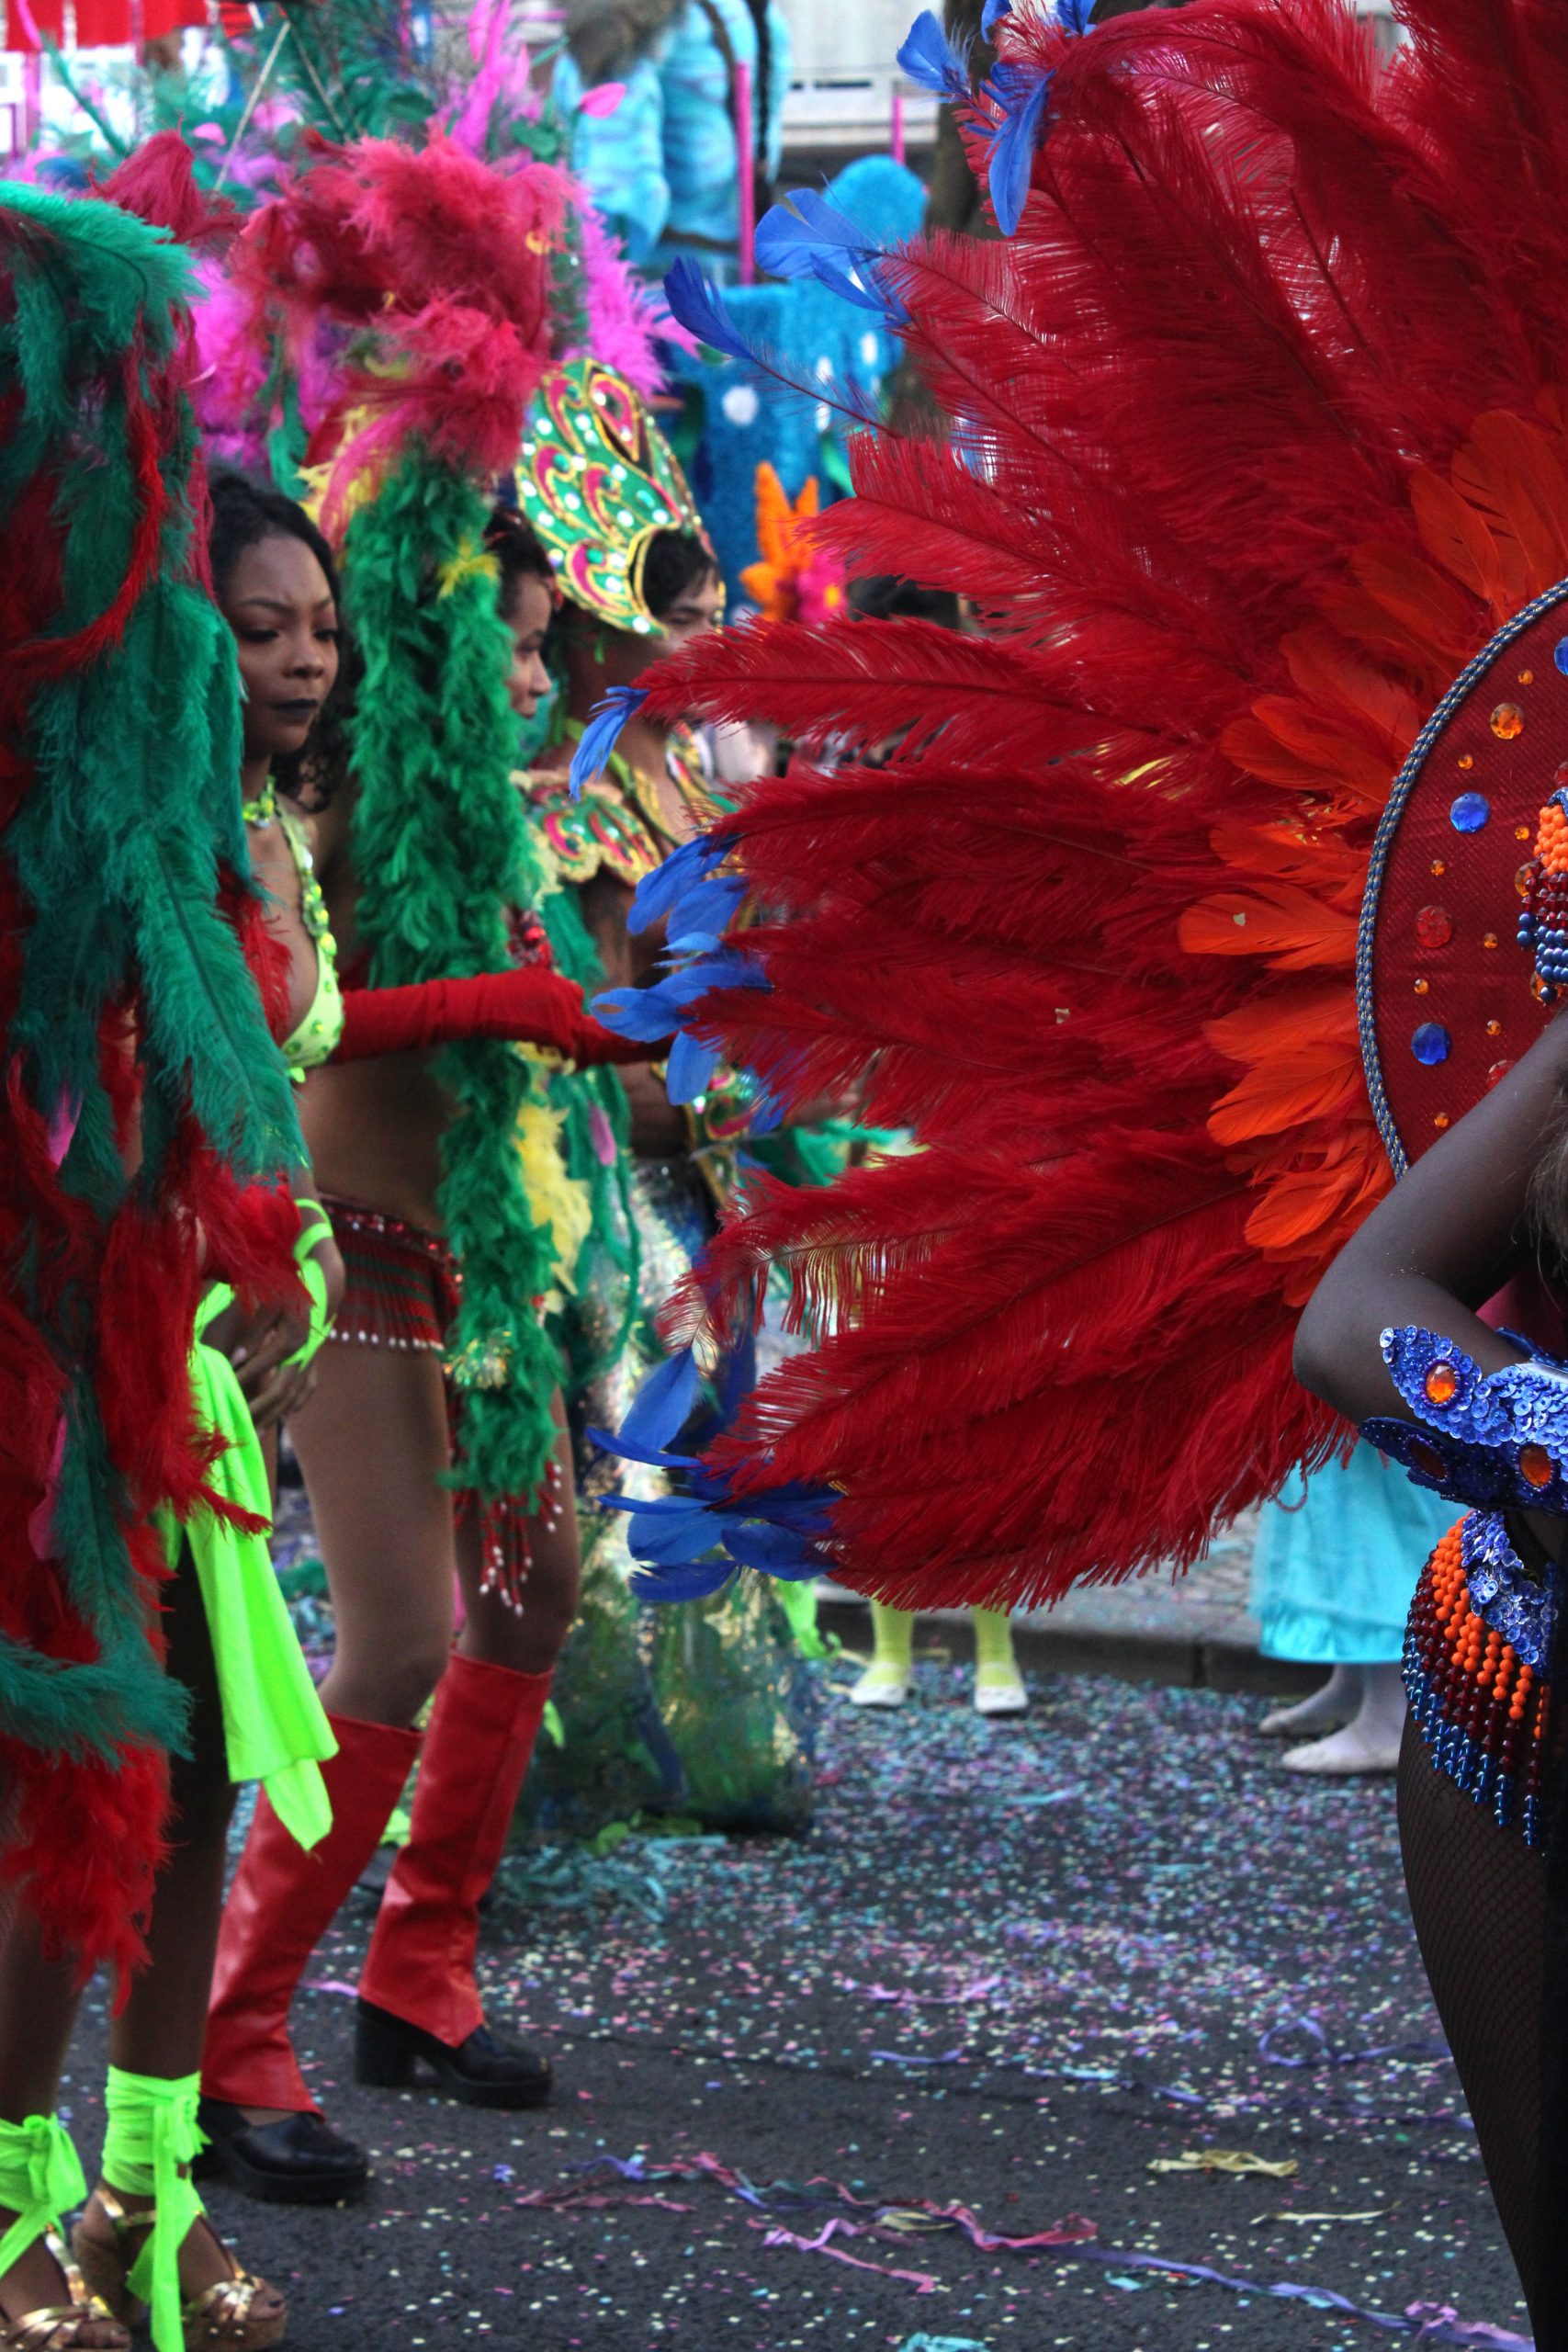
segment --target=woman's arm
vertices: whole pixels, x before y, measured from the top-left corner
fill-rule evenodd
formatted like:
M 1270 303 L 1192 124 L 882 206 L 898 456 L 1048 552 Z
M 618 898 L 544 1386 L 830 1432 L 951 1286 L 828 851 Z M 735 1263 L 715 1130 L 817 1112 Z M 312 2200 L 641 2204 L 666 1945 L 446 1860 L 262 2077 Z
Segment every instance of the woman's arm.
M 1422 1157 L 1355 1234 L 1317 1288 L 1298 1328 L 1294 1358 L 1297 1378 L 1354 1422 L 1379 1415 L 1410 1418 L 1391 1382 L 1381 1354 L 1380 1335 L 1388 1326 L 1415 1325 L 1450 1337 L 1487 1373 L 1517 1361 L 1518 1352 L 1479 1318 L 1478 1312 L 1533 1255 L 1527 1214 L 1529 1187 L 1568 1081 L 1568 1020 L 1559 1020 L 1482 1102 Z

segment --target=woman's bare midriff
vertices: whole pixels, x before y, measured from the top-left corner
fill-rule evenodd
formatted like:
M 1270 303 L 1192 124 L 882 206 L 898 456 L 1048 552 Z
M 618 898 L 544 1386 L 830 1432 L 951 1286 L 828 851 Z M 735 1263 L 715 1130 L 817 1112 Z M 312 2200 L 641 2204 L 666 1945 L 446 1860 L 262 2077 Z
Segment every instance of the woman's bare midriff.
M 382 1211 L 431 1230 L 441 1229 L 435 1197 L 441 1178 L 441 1140 L 452 1115 L 452 1098 L 432 1073 L 428 1056 L 404 1054 L 313 1069 L 302 1089 L 301 1121 L 319 1187 L 329 1195 Z
M 319 1188 L 327 1194 L 389 1214 L 433 1231 L 442 1230 L 436 1198 L 441 1178 L 441 1142 L 454 1114 L 454 1101 L 434 1074 L 432 1055 L 406 1053 L 321 1067 L 309 1073 L 299 1114 Z M 350 783 L 313 820 L 317 869 L 344 974 L 353 975 L 361 961 L 356 920 L 359 888 L 350 853 L 350 825 L 356 788 Z

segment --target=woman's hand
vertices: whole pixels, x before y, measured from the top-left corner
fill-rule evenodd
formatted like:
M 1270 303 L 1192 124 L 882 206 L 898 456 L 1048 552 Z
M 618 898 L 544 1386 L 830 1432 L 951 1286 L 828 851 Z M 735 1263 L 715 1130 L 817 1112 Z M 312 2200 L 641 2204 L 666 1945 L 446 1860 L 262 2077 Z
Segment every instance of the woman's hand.
M 289 1362 L 310 1338 L 308 1312 L 273 1305 L 247 1311 L 236 1302 L 212 1321 L 205 1335 L 206 1342 L 228 1358 L 258 1431 L 276 1426 L 305 1404 L 314 1385 L 314 1359 L 303 1364 Z M 323 1235 L 310 1253 L 321 1269 L 326 1287 L 327 1313 L 335 1317 L 345 1289 L 345 1269 L 334 1238 Z
M 276 1425 L 304 1403 L 313 1384 L 313 1366 L 292 1363 L 288 1360 L 308 1342 L 309 1322 L 306 1312 L 270 1305 L 250 1312 L 232 1306 L 209 1327 L 206 1340 L 228 1357 L 258 1432 Z

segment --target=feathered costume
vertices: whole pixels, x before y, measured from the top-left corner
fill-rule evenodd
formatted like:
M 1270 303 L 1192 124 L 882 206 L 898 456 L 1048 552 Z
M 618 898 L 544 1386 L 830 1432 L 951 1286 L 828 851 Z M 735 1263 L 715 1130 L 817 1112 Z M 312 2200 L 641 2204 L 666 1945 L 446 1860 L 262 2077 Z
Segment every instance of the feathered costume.
M 1567 29 L 1548 0 L 1409 0 L 1406 47 L 1389 66 L 1335 0 L 1218 0 L 1087 29 L 1079 0 L 1055 15 L 987 12 L 1002 61 L 976 96 L 930 17 L 915 28 L 903 62 L 953 100 L 1007 237 L 993 243 L 941 234 L 880 254 L 816 198 L 763 224 L 776 247 L 891 313 L 946 419 L 941 440 L 868 432 L 854 444 L 855 492 L 815 528 L 851 564 L 973 598 L 979 625 L 963 639 L 915 619 L 758 623 L 681 652 L 648 678 L 648 712 L 776 722 L 796 756 L 648 886 L 645 903 L 694 942 L 666 989 L 689 1027 L 789 1104 L 864 1081 L 863 1116 L 917 1131 L 920 1151 L 807 1193 L 759 1178 L 673 1320 L 705 1363 L 735 1346 L 772 1264 L 788 1271 L 798 1320 L 828 1336 L 746 1396 L 693 1476 L 694 1502 L 637 1533 L 671 1592 L 710 1588 L 739 1560 L 802 1574 L 825 1557 L 854 1584 L 898 1603 L 1021 1605 L 1200 1552 L 1212 1530 L 1343 1433 L 1290 1375 L 1295 1312 L 1391 1175 L 1362 1080 L 1354 982 L 1358 910 L 1389 785 L 1443 688 L 1502 619 L 1568 570 Z M 735 341 L 711 291 L 688 269 L 670 281 L 676 311 L 711 344 Z M 738 927 L 714 944 L 739 886 Z
M 168 1746 L 183 1737 L 181 1691 L 162 1675 L 156 1605 L 164 1566 L 154 1511 L 228 1510 L 207 1483 L 216 1441 L 198 1434 L 187 1371 L 197 1297 L 212 1273 L 292 1297 L 296 1210 L 275 1181 L 301 1156 L 288 1085 L 237 934 L 259 922 L 238 804 L 239 705 L 231 639 L 206 593 L 190 486 L 196 444 L 186 394 L 190 277 L 186 254 L 111 203 L 71 202 L 13 186 L 0 198 L 0 507 L 10 557 L 0 595 L 0 1014 L 7 1038 L 0 1203 L 4 1256 L 0 1506 L 0 1768 L 15 1803 L 3 1869 L 55 1941 L 83 1963 L 133 1964 L 160 1848 Z
M 488 485 L 514 460 L 523 412 L 550 357 L 550 255 L 562 225 L 566 186 L 557 172 L 532 164 L 502 175 L 435 133 L 420 150 L 369 139 L 338 151 L 314 142 L 308 165 L 246 224 L 232 273 L 295 358 L 325 332 L 342 345 L 336 401 L 314 434 L 310 455 L 322 467 L 322 523 L 343 544 L 346 611 L 367 666 L 353 730 L 359 792 L 353 820 L 354 858 L 363 884 L 357 916 L 375 989 L 509 969 L 508 916 L 538 895 L 521 803 L 512 780 L 517 727 L 504 691 L 510 647 L 482 538 L 491 503 Z M 457 1110 L 444 1143 L 440 1211 L 463 1285 L 447 1360 L 463 1396 L 454 1481 L 491 1507 L 491 1567 L 510 1590 L 522 1572 L 494 1508 L 539 1491 L 555 1434 L 548 1406 L 559 1372 L 538 1311 L 555 1279 L 550 1235 L 533 1216 L 514 1136 L 533 1086 L 527 1063 L 502 1038 L 476 1036 L 445 1047 L 438 1067 Z

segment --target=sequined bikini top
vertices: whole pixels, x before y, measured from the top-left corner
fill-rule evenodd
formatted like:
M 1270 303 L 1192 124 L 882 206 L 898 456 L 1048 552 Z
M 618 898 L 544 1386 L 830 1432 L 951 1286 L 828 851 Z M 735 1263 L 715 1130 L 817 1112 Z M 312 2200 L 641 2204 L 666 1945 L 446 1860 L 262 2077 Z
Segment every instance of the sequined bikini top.
M 335 944 L 330 926 L 324 897 L 313 868 L 313 861 L 305 831 L 298 817 L 279 804 L 271 780 L 258 799 L 243 805 L 247 825 L 276 821 L 300 882 L 300 918 L 316 952 L 316 988 L 309 1008 L 280 1048 L 295 1083 L 301 1083 L 309 1071 L 328 1060 L 342 1037 L 344 1016 Z

